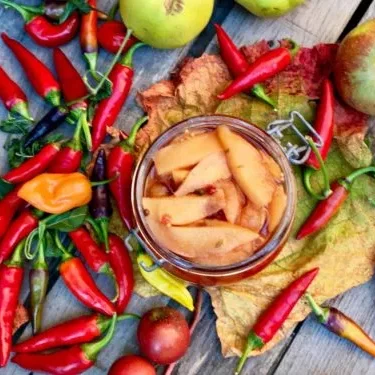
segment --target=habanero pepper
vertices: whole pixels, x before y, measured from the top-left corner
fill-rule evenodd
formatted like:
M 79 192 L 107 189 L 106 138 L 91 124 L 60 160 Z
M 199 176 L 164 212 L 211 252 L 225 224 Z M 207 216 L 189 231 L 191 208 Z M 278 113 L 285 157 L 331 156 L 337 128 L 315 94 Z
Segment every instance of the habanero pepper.
M 94 315 L 83 316 L 61 323 L 25 340 L 21 343 L 15 345 L 12 350 L 17 353 L 28 353 L 39 352 L 56 348 L 70 346 L 90 342 L 99 337 L 107 330 L 111 322 L 111 318 L 97 314 L 92 314 Z M 124 320 L 137 318 L 139 320 L 139 316 L 132 314 L 125 314 L 117 317 L 117 322 Z
M 144 45 L 143 43 L 138 43 L 132 47 L 120 61 L 116 63 L 109 75 L 108 78 L 113 84 L 112 93 L 109 97 L 101 101 L 96 109 L 92 124 L 92 131 L 93 151 L 97 150 L 105 138 L 107 133 L 107 127 L 112 127 L 116 120 L 128 96 L 132 86 L 134 73 L 132 63 L 134 52 L 140 47 Z
M 285 69 L 292 61 L 292 51 L 287 48 L 279 47 L 268 52 L 263 55 L 257 60 L 249 66 L 246 72 L 237 77 L 217 98 L 221 100 L 225 100 L 252 88 L 257 84 L 261 83 L 274 76 Z
M 10 224 L 17 211 L 22 207 L 24 201 L 18 196 L 18 192 L 20 187 L 16 187 L 16 188 L 4 196 L 4 198 L 0 200 L 0 238 L 4 236 L 7 231 Z
M 235 371 L 235 375 L 239 375 L 243 368 L 251 351 L 257 349 L 261 348 L 272 339 L 288 317 L 295 306 L 304 294 L 319 272 L 319 268 L 316 268 L 305 273 L 293 282 L 277 296 L 274 302 L 261 315 L 252 329 L 248 336 L 243 353 L 238 363 Z
M 6 34 L 2 32 L 1 36 L 6 45 L 10 48 L 22 67 L 26 75 L 34 89 L 41 97 L 53 106 L 60 106 L 61 97 L 60 86 L 46 65 L 40 61 L 37 57 L 17 41 L 11 38 Z
M 220 54 L 232 75 L 236 77 L 240 76 L 246 72 L 250 65 L 247 61 L 245 57 L 237 47 L 229 36 L 223 28 L 219 24 L 214 24 L 220 49 Z M 251 90 L 252 94 L 261 100 L 268 104 L 274 108 L 276 107 L 276 103 L 266 93 L 264 87 L 260 84 L 255 84 Z
M 25 7 L 8 0 L 0 0 L 0 4 L 10 7 L 19 12 L 25 23 L 25 30 L 35 43 L 43 47 L 56 47 L 61 46 L 69 42 L 74 38 L 78 31 L 79 25 L 79 16 L 77 12 L 72 13 L 67 20 L 60 24 L 53 24 L 44 16 L 31 11 L 30 8 Z
M 117 178 L 110 182 L 109 187 L 114 198 L 120 215 L 123 222 L 129 230 L 133 228 L 133 218 L 131 204 L 131 194 L 132 174 L 135 163 L 134 149 L 137 133 L 142 125 L 148 120 L 148 117 L 143 117 L 133 126 L 128 138 L 118 144 L 109 152 L 107 174 L 110 178 L 117 176 Z
M 8 183 L 13 184 L 17 184 L 26 182 L 38 175 L 47 169 L 50 164 L 51 164 L 58 153 L 60 149 L 60 145 L 56 144 L 48 144 L 41 149 L 33 158 L 29 159 L 24 162 L 18 167 L 11 170 L 4 175 L 3 175 L 2 179 Z
M 0 98 L 9 112 L 18 114 L 26 119 L 31 121 L 33 120 L 29 112 L 28 103 L 27 97 L 24 92 L 16 82 L 11 79 L 4 69 L 0 67 L 0 83 L 1 81 L 0 90 Z
M 0 367 L 6 366 L 10 356 L 12 344 L 12 333 L 15 316 L 24 275 L 23 262 L 23 252 L 24 242 L 18 245 L 11 259 L 4 264 L 0 264 L 0 345 Z
M 93 9 L 86 14 L 82 15 L 80 34 L 80 43 L 83 54 L 89 70 L 94 71 L 96 70 L 98 55 L 98 41 L 97 37 L 98 29 L 97 22 L 98 24 L 98 12 Z M 90 7 L 95 9 L 97 5 L 97 0 L 87 0 L 87 3 Z
M 46 354 L 32 353 L 21 353 L 17 354 L 12 358 L 12 362 L 15 363 L 25 369 L 32 371 L 39 371 L 58 375 L 76 375 L 84 372 L 93 367 L 99 353 L 112 339 L 115 331 L 116 323 L 116 315 L 114 315 L 112 319 L 109 327 L 104 337 L 97 341 L 80 345 L 76 345 L 69 348 L 59 350 L 55 352 Z
M 330 196 L 324 200 L 320 201 L 315 208 L 312 213 L 301 227 L 296 237 L 299 241 L 304 238 L 319 231 L 336 215 L 340 208 L 349 196 L 351 186 L 356 178 L 364 174 L 371 173 L 375 173 L 375 167 L 373 166 L 359 169 L 348 176 L 335 182 L 331 186 L 331 190 L 332 192 Z
M 19 243 L 29 235 L 32 231 L 38 227 L 39 221 L 39 215 L 37 212 L 26 209 L 15 219 L 9 227 L 4 236 L 0 242 L 0 264 L 1 264 L 10 257 L 13 251 Z
M 133 265 L 129 253 L 124 244 L 123 240 L 115 234 L 109 234 L 109 250 L 108 254 L 111 267 L 114 273 L 118 288 L 118 298 L 115 305 L 118 314 L 122 314 L 125 310 L 131 298 L 134 287 L 134 282 Z
M 306 297 L 313 312 L 319 322 L 329 330 L 339 336 L 351 342 L 375 358 L 375 341 L 371 339 L 367 333 L 355 322 L 350 318 L 334 307 L 322 307 L 317 304 L 310 294 L 306 294 Z

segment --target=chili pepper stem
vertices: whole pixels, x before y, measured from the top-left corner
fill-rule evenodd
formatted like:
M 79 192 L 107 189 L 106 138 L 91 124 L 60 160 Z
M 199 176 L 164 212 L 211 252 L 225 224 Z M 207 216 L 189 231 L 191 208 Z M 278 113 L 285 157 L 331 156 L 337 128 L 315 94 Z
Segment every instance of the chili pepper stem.
M 12 255 L 8 260 L 4 262 L 5 265 L 10 266 L 22 267 L 24 259 L 23 255 L 25 243 L 27 241 L 24 239 L 18 244 L 14 251 Z
M 363 168 L 362 168 L 355 171 L 345 178 L 344 181 L 345 182 L 349 184 L 352 184 L 355 179 L 360 176 L 369 173 L 374 173 L 375 175 L 375 166 L 371 166 Z
M 131 67 L 133 66 L 133 61 L 134 53 L 141 47 L 145 46 L 147 44 L 143 43 L 137 43 L 129 49 L 127 53 L 119 60 L 120 64 L 124 66 Z
M 110 9 L 108 13 L 108 18 L 109 20 L 113 20 L 115 17 L 119 9 L 119 3 L 116 1 L 115 3 Z
M 91 182 L 91 186 L 93 187 L 105 185 L 110 183 L 117 179 L 119 177 L 117 173 L 116 175 L 109 179 L 101 181 L 97 181 Z
M 108 251 L 109 253 L 109 237 L 108 239 L 109 223 L 108 218 L 102 218 L 98 220 L 100 229 L 101 230 L 103 242 L 107 253 Z
M 132 149 L 134 148 L 136 140 L 137 135 L 139 130 L 145 122 L 147 122 L 149 118 L 148 116 L 144 116 L 135 123 L 131 129 L 128 138 L 122 143 Z
M 247 339 L 243 353 L 240 359 L 239 360 L 235 370 L 234 375 L 239 375 L 241 372 L 246 362 L 251 351 L 257 349 L 261 348 L 264 344 L 262 340 L 253 332 L 251 332 Z
M 88 359 L 94 361 L 96 358 L 99 352 L 107 345 L 108 345 L 112 338 L 114 334 L 116 325 L 117 318 L 117 314 L 115 313 L 112 318 L 111 323 L 109 327 L 107 332 L 103 338 L 96 342 L 82 345 L 82 348 Z
M 328 319 L 329 311 L 328 309 L 325 309 L 319 306 L 313 298 L 309 293 L 306 293 L 305 296 L 310 306 L 317 319 L 320 323 L 326 323 Z
M 84 53 L 83 55 L 89 69 L 92 73 L 95 73 L 96 71 L 97 64 L 98 54 L 97 52 L 93 52 L 89 53 Z M 95 74 L 93 75 L 95 76 Z
M 19 102 L 12 107 L 11 111 L 12 113 L 16 113 L 23 117 L 24 118 L 32 122 L 34 120 L 30 114 L 28 106 L 26 102 Z
M 86 219 L 86 221 L 93 229 L 99 241 L 100 242 L 104 242 L 103 238 L 102 237 L 102 232 L 99 225 L 97 223 L 92 217 L 88 216 Z
M 29 22 L 35 17 L 36 14 L 31 13 L 30 11 L 26 9 L 22 6 L 16 3 L 12 2 L 8 0 L 0 0 L 0 4 L 2 4 L 15 10 L 19 12 L 19 13 L 27 24 Z
M 52 106 L 57 107 L 60 105 L 61 101 L 61 94 L 60 92 L 55 90 L 52 90 L 46 95 L 45 100 L 52 105 Z
M 267 95 L 262 84 L 258 84 L 254 86 L 251 91 L 254 96 L 263 101 L 269 105 L 276 111 L 278 110 L 275 101 Z
M 87 116 L 88 114 L 86 110 L 82 111 L 80 120 L 82 123 L 82 129 L 86 143 L 87 148 L 90 152 L 92 149 L 92 139 L 91 132 L 89 124 L 87 120 Z

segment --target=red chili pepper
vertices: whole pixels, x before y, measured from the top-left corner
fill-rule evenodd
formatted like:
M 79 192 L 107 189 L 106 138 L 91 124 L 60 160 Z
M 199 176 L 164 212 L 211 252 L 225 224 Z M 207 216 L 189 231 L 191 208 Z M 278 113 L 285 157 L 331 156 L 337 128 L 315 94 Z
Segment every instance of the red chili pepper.
M 25 161 L 18 167 L 11 170 L 5 174 L 2 178 L 5 181 L 12 184 L 16 184 L 25 182 L 35 177 L 41 173 L 45 171 L 52 162 L 60 150 L 60 146 L 57 144 L 48 144 L 41 149 L 37 155 L 30 159 Z
M 58 78 L 60 83 L 63 96 L 66 102 L 69 103 L 77 100 L 81 98 L 86 97 L 89 93 L 85 84 L 80 74 L 73 65 L 61 49 L 57 48 L 53 50 L 53 56 L 54 64 Z
M 325 158 L 326 159 L 331 146 L 334 134 L 334 91 L 333 86 L 330 80 L 326 79 L 322 85 L 322 92 L 319 105 L 317 111 L 314 127 L 316 131 L 321 137 L 323 141 L 323 147 L 319 148 L 319 152 L 324 162 Z M 315 154 L 311 153 L 308 159 L 305 164 L 309 167 L 316 169 L 320 169 L 320 164 Z
M 294 281 L 285 289 L 281 293 L 272 304 L 260 317 L 248 336 L 244 350 L 236 368 L 235 375 L 239 375 L 246 361 L 248 356 L 252 350 L 261 348 L 270 341 L 281 327 L 290 314 L 292 310 L 304 294 L 307 289 L 318 274 L 320 268 L 316 268 L 305 273 L 296 280 Z
M 57 375 L 75 375 L 80 374 L 94 366 L 96 360 L 99 353 L 111 340 L 114 334 L 116 323 L 116 316 L 114 316 L 108 329 L 104 337 L 98 341 L 84 344 L 79 346 L 77 345 L 51 353 L 46 354 L 32 353 L 24 353 L 16 354 L 12 359 L 12 361 L 22 367 L 31 371 L 39 371 Z
M 85 228 L 81 227 L 69 233 L 70 238 L 89 266 L 94 272 L 110 273 L 109 258 L 105 251 L 103 251 L 99 245 L 95 241 L 90 234 Z
M 81 48 L 88 66 L 91 71 L 95 71 L 96 69 L 98 54 L 98 41 L 97 37 L 98 29 L 98 12 L 92 9 L 90 12 L 82 16 L 82 20 L 80 32 L 80 40 Z M 92 8 L 96 9 L 97 5 L 97 0 L 87 0 L 87 4 Z
M 106 22 L 99 26 L 98 31 L 98 40 L 100 47 L 111 53 L 116 54 L 119 50 L 122 44 L 127 33 L 127 29 L 122 21 L 111 20 Z M 128 51 L 128 50 L 139 41 L 136 38 L 132 36 L 127 43 L 124 49 L 124 52 Z
M 115 276 L 118 287 L 118 298 L 116 302 L 116 309 L 118 314 L 122 314 L 125 310 L 131 298 L 134 287 L 134 282 L 133 265 L 129 253 L 124 244 L 123 240 L 114 234 L 109 234 L 109 260 Z
M 220 49 L 220 53 L 222 58 L 233 76 L 236 77 L 240 76 L 245 73 L 250 66 L 245 57 L 237 47 L 229 36 L 223 28 L 219 25 L 215 23 L 216 32 L 219 45 Z M 251 90 L 252 94 L 261 100 L 275 108 L 276 104 L 266 93 L 264 87 L 260 84 L 256 84 Z
M 18 192 L 20 188 L 19 186 L 4 196 L 4 198 L 0 200 L 0 239 L 6 233 L 11 222 L 13 218 L 16 213 L 22 206 L 24 202 L 22 199 L 18 197 Z
M 8 111 L 12 113 L 16 113 L 27 119 L 32 121 L 32 118 L 29 112 L 28 106 L 28 102 L 27 98 L 25 94 L 18 84 L 10 78 L 8 74 L 0 67 L 0 83 L 1 81 L 0 90 L 0 98 L 3 102 Z
M 35 91 L 45 100 L 53 106 L 59 106 L 61 99 L 60 86 L 46 65 L 41 62 L 35 55 L 28 50 L 19 42 L 9 37 L 3 32 L 1 36 L 6 45 L 10 48 L 18 60 Z
M 107 127 L 112 127 L 116 120 L 129 94 L 133 81 L 134 71 L 132 65 L 133 56 L 136 49 L 143 45 L 142 43 L 138 43 L 131 48 L 127 53 L 114 67 L 110 73 L 108 78 L 113 84 L 111 96 L 100 102 L 95 113 L 92 124 L 92 131 L 93 151 L 95 151 L 102 143 L 107 133 Z
M 52 24 L 45 16 L 34 13 L 20 5 L 8 0 L 0 0 L 0 3 L 12 8 L 20 13 L 25 22 L 25 30 L 32 39 L 39 45 L 45 47 L 57 47 L 65 44 L 69 42 L 74 38 L 78 31 L 79 23 L 79 17 L 77 12 L 74 12 L 67 20 L 60 24 Z
M 39 222 L 38 218 L 35 213 L 29 210 L 25 210 L 21 215 L 14 220 L 8 229 L 3 237 L 0 242 L 0 264 L 7 260 L 14 250 L 19 243 L 29 235 L 32 231 L 38 227 Z
M 23 243 L 18 246 L 11 259 L 5 264 L 0 265 L 0 344 L 0 367 L 6 366 L 10 356 L 12 340 L 13 325 L 24 275 L 23 264 Z
M 132 173 L 135 162 L 134 151 L 134 147 L 137 133 L 139 129 L 148 119 L 148 117 L 142 117 L 133 127 L 128 138 L 117 145 L 109 152 L 107 172 L 109 178 L 118 177 L 110 182 L 109 186 L 118 208 L 121 217 L 124 223 L 129 230 L 133 228 L 133 218 L 131 204 L 131 193 Z
M 289 49 L 282 47 L 271 50 L 266 53 L 253 63 L 249 67 L 246 72 L 239 76 L 226 88 L 222 94 L 218 95 L 219 100 L 223 100 L 228 99 L 239 93 L 243 92 L 252 88 L 257 84 L 261 83 L 274 76 L 285 69 L 289 65 L 292 60 L 292 53 Z

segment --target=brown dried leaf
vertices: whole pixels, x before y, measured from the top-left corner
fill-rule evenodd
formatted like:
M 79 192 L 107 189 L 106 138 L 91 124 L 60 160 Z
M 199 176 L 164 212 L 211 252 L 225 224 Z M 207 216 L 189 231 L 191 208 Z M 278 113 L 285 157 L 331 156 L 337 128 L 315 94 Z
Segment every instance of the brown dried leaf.
M 19 304 L 17 308 L 13 326 L 13 334 L 23 325 L 29 321 L 29 316 L 28 312 L 24 306 L 20 304 Z

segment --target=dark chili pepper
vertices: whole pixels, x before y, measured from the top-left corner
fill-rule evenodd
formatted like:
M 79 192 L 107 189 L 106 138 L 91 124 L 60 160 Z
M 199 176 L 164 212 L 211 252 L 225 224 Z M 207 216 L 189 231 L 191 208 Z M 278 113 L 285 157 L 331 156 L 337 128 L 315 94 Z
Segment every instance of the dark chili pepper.
M 306 294 L 306 297 L 313 312 L 319 322 L 329 330 L 339 336 L 350 341 L 366 352 L 375 357 L 375 341 L 371 339 L 367 333 L 355 322 L 350 318 L 334 307 L 322 307 L 317 304 L 310 294 Z
M 15 316 L 24 275 L 23 263 L 23 249 L 24 241 L 18 245 L 16 250 L 9 261 L 0 265 L 0 367 L 6 366 L 10 356 L 12 341 L 12 336 L 14 320 Z
M 15 355 L 12 359 L 13 362 L 22 367 L 31 371 L 38 371 L 59 375 L 75 375 L 80 374 L 94 366 L 96 360 L 99 353 L 111 340 L 114 334 L 116 325 L 116 315 L 114 315 L 112 319 L 109 327 L 104 337 L 97 341 L 90 343 L 86 343 L 81 345 L 77 345 L 51 353 L 44 354 L 34 353 L 20 353 Z
M 59 151 L 53 162 L 49 167 L 47 171 L 50 173 L 72 173 L 77 171 L 80 167 L 83 156 L 83 153 L 81 141 L 82 122 L 80 119 L 77 124 L 75 132 L 72 139 Z
M 123 22 L 115 20 L 109 20 L 98 27 L 98 42 L 100 47 L 111 53 L 116 54 L 119 50 L 125 38 L 127 33 L 127 29 Z M 136 38 L 132 36 L 127 43 L 124 49 L 124 52 L 128 51 L 128 50 L 139 41 Z
M 215 23 L 216 32 L 219 45 L 220 49 L 220 53 L 222 58 L 227 66 L 229 70 L 234 77 L 238 77 L 246 73 L 250 65 L 247 61 L 245 57 L 237 47 L 229 36 L 223 28 L 219 25 Z M 276 107 L 276 103 L 266 93 L 264 87 L 260 84 L 255 84 L 251 89 L 252 94 L 261 100 L 268 104 L 274 108 Z
M 355 179 L 360 176 L 367 173 L 375 173 L 375 167 L 371 166 L 357 170 L 348 176 L 333 183 L 331 186 L 332 194 L 327 198 L 319 202 L 312 213 L 302 226 L 298 233 L 296 238 L 299 240 L 305 237 L 315 233 L 324 227 L 338 211 L 349 195 L 351 186 Z
M 69 236 L 72 241 L 89 266 L 94 272 L 110 274 L 111 270 L 109 264 L 109 258 L 107 254 L 100 247 L 85 228 L 81 227 L 69 233 Z
M 112 319 L 98 314 L 94 314 L 73 319 L 50 328 L 36 335 L 31 337 L 23 342 L 15 345 L 12 350 L 17 353 L 28 353 L 39 352 L 51 349 L 75 345 L 89 342 L 101 336 L 108 328 Z M 131 314 L 125 314 L 117 317 L 117 322 L 124 320 L 136 318 L 140 319 L 137 315 Z
M 0 0 L 0 3 L 12 8 L 20 13 L 25 23 L 25 30 L 27 33 L 33 40 L 37 44 L 44 47 L 56 47 L 61 46 L 69 42 L 74 38 L 78 31 L 79 25 L 79 16 L 77 12 L 72 13 L 67 20 L 60 24 L 52 24 L 45 16 L 37 14 L 24 7 L 9 0 Z
M 97 61 L 98 57 L 98 41 L 97 37 L 98 27 L 98 12 L 95 10 L 92 10 L 88 13 L 83 15 L 82 17 L 80 33 L 80 40 L 81 48 L 89 70 L 94 71 L 96 70 Z M 87 4 L 96 10 L 97 5 L 97 0 L 87 0 Z
M 36 92 L 45 100 L 53 106 L 59 106 L 61 98 L 60 87 L 58 83 L 46 65 L 41 62 L 37 57 L 17 41 L 9 37 L 3 32 L 1 36 L 6 45 L 10 48 L 23 68 L 26 75 Z
M 271 50 L 260 57 L 260 58 L 250 65 L 246 72 L 237 77 L 218 97 L 221 100 L 229 99 L 235 95 L 253 88 L 257 84 L 261 83 L 274 76 L 285 69 L 292 61 L 292 52 L 287 48 L 282 47 Z
M 133 228 L 133 218 L 131 204 L 131 191 L 132 173 L 135 163 L 134 149 L 137 132 L 140 128 L 148 119 L 148 117 L 142 117 L 133 127 L 128 138 L 117 145 L 110 151 L 108 158 L 108 164 L 107 173 L 108 177 L 118 176 L 109 185 L 110 190 L 114 198 L 122 220 L 129 230 Z
M 27 98 L 25 94 L 18 84 L 10 78 L 8 74 L 0 67 L 0 83 L 1 81 L 0 90 L 0 98 L 3 102 L 6 109 L 12 113 L 16 113 L 25 118 L 31 121 L 33 120 L 29 112 L 28 106 L 28 102 Z
M 115 276 L 118 287 L 118 298 L 116 302 L 116 310 L 118 314 L 122 314 L 125 310 L 131 298 L 134 287 L 134 282 L 133 265 L 128 251 L 124 244 L 124 241 L 115 234 L 109 234 L 109 260 Z
M 0 264 L 7 260 L 11 255 L 13 251 L 19 243 L 29 235 L 32 231 L 38 227 L 39 221 L 37 214 L 33 211 L 27 209 L 18 217 L 11 224 L 3 237 L 0 242 Z
M 56 234 L 55 239 L 57 245 L 63 254 L 62 262 L 59 267 L 60 274 L 65 283 L 68 288 L 77 299 L 87 307 L 105 315 L 112 316 L 116 311 L 114 306 L 104 294 L 99 290 L 90 274 L 85 267 L 82 261 L 78 258 L 72 256 L 66 251 L 58 238 Z
M 53 107 L 34 127 L 28 134 L 25 139 L 24 144 L 25 147 L 29 147 L 35 142 L 41 139 L 50 133 L 55 130 L 61 125 L 63 124 L 67 117 L 69 112 L 67 108 L 62 106 L 57 107 Z
M 109 222 L 113 212 L 112 205 L 111 205 L 109 188 L 107 184 L 103 185 L 95 186 L 92 189 L 92 199 L 89 205 L 89 210 L 92 217 L 99 227 L 101 232 L 101 238 L 103 238 L 106 249 L 109 250 L 108 239 L 108 232 Z M 105 150 L 101 149 L 98 153 L 94 166 L 91 178 L 92 181 L 105 181 L 107 177 L 107 163 Z
M 47 294 L 47 290 L 49 279 L 49 273 L 48 266 L 45 259 L 44 252 L 44 241 L 42 238 L 38 251 L 37 258 L 34 262 L 31 270 L 29 276 L 29 280 L 31 299 L 31 311 L 32 319 L 33 335 L 41 331 L 42 318 L 45 299 Z
M 16 188 L 4 196 L 4 198 L 0 200 L 0 239 L 6 233 L 11 222 L 13 218 L 16 213 L 22 206 L 24 202 L 18 195 L 18 190 L 19 192 L 20 187 L 16 187 Z
M 281 327 L 290 314 L 292 310 L 304 294 L 319 272 L 319 267 L 305 273 L 293 282 L 285 289 L 278 296 L 272 304 L 262 314 L 252 329 L 247 339 L 243 353 L 239 361 L 235 371 L 235 375 L 240 374 L 249 354 L 252 350 L 261 348 L 270 341 Z
M 35 177 L 46 170 L 53 161 L 60 149 L 60 145 L 52 143 L 45 146 L 32 158 L 25 161 L 18 167 L 11 170 L 5 174 L 2 178 L 5 181 L 12 184 L 16 184 L 25 182 Z
M 92 124 L 92 130 L 93 150 L 95 151 L 102 143 L 107 133 L 107 127 L 112 127 L 116 120 L 129 94 L 133 81 L 134 71 L 132 65 L 133 56 L 135 51 L 145 44 L 139 43 L 132 47 L 122 59 L 118 62 L 115 65 L 108 77 L 113 84 L 111 96 L 100 102 L 95 113 Z

